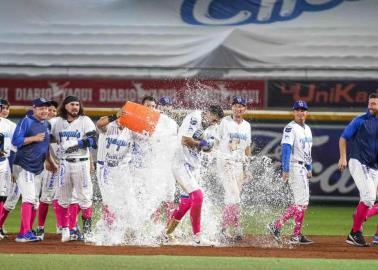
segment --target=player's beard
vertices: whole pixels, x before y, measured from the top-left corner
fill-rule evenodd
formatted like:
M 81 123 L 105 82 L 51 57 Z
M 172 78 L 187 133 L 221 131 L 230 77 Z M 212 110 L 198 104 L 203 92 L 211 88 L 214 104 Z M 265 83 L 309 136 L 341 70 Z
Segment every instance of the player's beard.
M 78 111 L 75 111 L 71 112 L 67 112 L 67 114 L 71 116 L 73 118 L 77 118 L 78 116 L 79 111 L 78 113 Z
M 369 109 L 370 114 L 374 116 L 375 118 L 378 114 L 378 110 L 373 109 Z

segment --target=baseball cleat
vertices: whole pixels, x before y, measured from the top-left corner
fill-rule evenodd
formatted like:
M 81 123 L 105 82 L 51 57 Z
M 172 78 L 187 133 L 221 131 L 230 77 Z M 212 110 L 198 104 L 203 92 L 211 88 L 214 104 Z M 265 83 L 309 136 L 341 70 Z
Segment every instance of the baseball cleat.
M 365 247 L 369 246 L 366 242 L 361 231 L 356 231 L 358 232 L 353 233 L 353 231 L 351 231 L 346 240 L 346 242 L 347 244 L 356 246 L 361 247 Z
M 44 240 L 44 228 L 42 227 L 38 227 L 36 231 L 36 234 L 34 234 L 42 240 Z
M 62 228 L 60 227 L 56 227 L 56 234 L 61 234 L 62 232 Z
M 196 246 L 196 245 L 200 245 L 201 243 L 201 238 L 200 233 L 196 233 L 198 234 L 193 235 L 192 239 L 192 243 Z
M 372 243 L 376 245 L 378 244 L 378 234 L 374 234 L 376 235 L 373 237 Z
M 30 231 L 24 234 L 18 234 L 15 240 L 17 242 L 34 242 L 41 241 L 41 239 L 35 235 L 32 231 Z
M 66 228 L 62 228 L 62 235 L 61 242 L 66 242 L 70 241 L 70 233 L 69 228 L 65 227 Z
M 84 241 L 84 236 L 81 234 L 75 229 L 71 230 L 70 231 L 70 241 Z
M 235 234 L 233 238 L 234 241 L 241 241 L 243 240 L 243 236 L 242 229 L 239 227 L 237 227 L 235 231 Z
M 267 228 L 272 237 L 279 243 L 281 242 L 281 233 L 279 229 L 277 229 L 273 223 L 271 223 L 267 225 Z
M 8 237 L 4 231 L 3 228 L 0 228 L 0 240 L 8 238 Z
M 87 218 L 89 219 L 83 219 L 83 231 L 84 235 L 91 233 L 91 218 Z
M 304 235 L 300 234 L 299 235 L 293 236 L 290 238 L 289 243 L 292 244 L 297 245 L 301 245 L 312 244 L 313 242 L 313 241 L 307 238 Z

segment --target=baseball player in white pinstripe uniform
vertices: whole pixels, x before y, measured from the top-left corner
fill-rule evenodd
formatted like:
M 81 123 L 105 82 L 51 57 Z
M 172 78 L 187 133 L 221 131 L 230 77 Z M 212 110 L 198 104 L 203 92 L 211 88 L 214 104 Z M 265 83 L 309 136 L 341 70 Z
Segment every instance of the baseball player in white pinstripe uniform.
M 249 123 L 243 119 L 244 114 L 246 110 L 247 102 L 245 98 L 236 95 L 232 102 L 232 115 L 224 117 L 221 122 L 219 128 L 219 141 L 218 169 L 220 180 L 224 189 L 225 208 L 223 210 L 222 235 L 228 240 L 241 240 L 242 234 L 240 219 L 240 197 L 242 185 L 245 181 L 245 173 L 243 169 L 243 165 L 247 157 L 251 157 L 251 127 Z
M 180 142 L 180 146 L 176 149 L 175 158 L 172 167 L 174 176 L 177 182 L 187 194 L 187 196 L 181 196 L 178 208 L 173 213 L 169 222 L 165 234 L 171 235 L 185 214 L 190 210 L 190 217 L 192 225 L 193 239 L 193 243 L 197 245 L 201 244 L 201 212 L 203 200 L 203 194 L 198 182 L 200 161 L 199 160 L 199 153 L 201 150 L 206 151 L 210 151 L 214 144 L 214 138 L 208 135 L 203 131 L 210 125 L 218 123 L 220 119 L 224 116 L 222 108 L 213 105 L 204 111 L 194 111 L 185 117 L 179 129 L 178 135 Z
M 62 243 L 71 240 L 73 235 L 78 233 L 74 230 L 70 232 L 69 227 L 69 222 L 67 213 L 68 208 L 72 201 L 73 189 L 77 192 L 80 208 L 82 209 L 84 218 L 84 224 L 83 228 L 85 233 L 89 232 L 92 212 L 92 198 L 93 192 L 90 171 L 90 158 L 89 147 L 96 147 L 95 137 L 94 136 L 96 128 L 91 119 L 83 114 L 83 108 L 79 98 L 72 96 L 67 96 L 60 108 L 59 116 L 52 129 L 52 135 L 58 143 L 58 158 L 60 159 L 59 178 L 59 183 L 57 193 L 61 219 L 63 224 L 62 235 Z
M 16 124 L 5 118 L 9 115 L 9 103 L 5 100 L 0 100 L 0 159 L 0 240 L 6 237 L 3 229 L 3 225 L 9 212 L 14 209 L 6 208 L 9 206 L 9 202 L 12 198 L 6 199 L 13 194 L 11 192 L 15 185 L 11 180 L 11 174 L 8 159 L 10 153 L 11 145 L 11 140 L 16 127 Z M 5 114 L 3 110 L 7 112 Z M 8 199 L 8 204 L 6 203 Z
M 285 222 L 292 218 L 296 221 L 290 241 L 291 244 L 310 244 L 314 242 L 305 237 L 301 232 L 303 221 L 309 202 L 309 180 L 312 176 L 312 158 L 311 154 L 312 142 L 312 133 L 310 127 L 305 123 L 308 107 L 306 102 L 301 100 L 295 102 L 293 106 L 293 112 L 294 120 L 289 123 L 284 129 L 281 143 L 282 149 L 282 177 L 284 181 L 288 181 L 290 188 L 294 198 L 294 203 L 286 209 L 283 215 L 274 222 L 268 225 L 268 230 L 277 242 L 281 242 L 280 233 Z

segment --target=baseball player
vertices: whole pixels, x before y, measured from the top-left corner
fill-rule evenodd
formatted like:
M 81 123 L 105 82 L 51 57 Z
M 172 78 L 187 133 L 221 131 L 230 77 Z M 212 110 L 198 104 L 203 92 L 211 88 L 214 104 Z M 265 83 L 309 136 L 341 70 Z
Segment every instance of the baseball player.
M 47 159 L 47 168 L 53 171 L 57 171 L 57 166 L 49 153 L 50 129 L 50 125 L 46 120 L 48 116 L 48 109 L 50 102 L 43 98 L 33 100 L 32 110 L 34 115 L 27 116 L 20 121 L 17 126 L 12 139 L 12 143 L 17 149 L 17 154 L 11 151 L 10 158 L 10 162 L 13 166 L 13 173 L 17 180 L 17 184 L 22 195 L 21 218 L 21 226 L 20 231 L 16 238 L 16 242 L 32 242 L 41 240 L 32 231 L 32 225 L 38 208 L 39 200 L 39 195 L 36 191 L 40 185 L 41 178 L 41 174 L 44 169 L 44 163 Z
M 84 115 L 83 107 L 79 99 L 74 96 L 67 96 L 63 102 L 59 110 L 59 116 L 56 120 L 52 129 L 52 135 L 58 144 L 58 158 L 60 159 L 59 174 L 59 182 L 57 192 L 59 213 L 62 224 L 62 242 L 70 241 L 78 231 L 69 231 L 68 208 L 72 201 L 73 193 L 74 189 L 77 193 L 80 207 L 83 212 L 83 225 L 84 233 L 88 233 L 90 229 L 92 209 L 92 198 L 93 192 L 90 174 L 90 155 L 88 147 L 96 148 L 96 129 L 94 124 L 90 118 Z
M 281 241 L 280 235 L 281 229 L 286 221 L 294 217 L 295 223 L 293 233 L 290 239 L 289 243 L 294 244 L 310 244 L 314 242 L 304 236 L 301 231 L 304 218 L 309 202 L 309 180 L 312 176 L 312 159 L 311 155 L 312 141 L 312 133 L 310 127 L 305 124 L 308 109 L 307 102 L 299 100 L 294 103 L 293 108 L 293 114 L 294 120 L 284 127 L 283 136 L 281 141 L 282 153 L 282 177 L 284 181 L 288 182 L 294 197 L 294 204 L 288 207 L 280 218 L 268 225 L 268 230 L 277 242 Z
M 340 138 L 339 143 L 340 158 L 338 163 L 338 167 L 342 172 L 347 166 L 347 154 L 346 156 L 347 141 L 350 142 L 351 149 L 349 163 L 350 172 L 359 191 L 360 197 L 360 201 L 355 211 L 352 229 L 347 238 L 346 243 L 360 247 L 368 246 L 363 236 L 362 231 L 363 224 L 367 216 L 369 209 L 373 206 L 376 199 L 378 180 L 378 127 L 378 93 L 370 93 L 368 100 L 368 112 L 353 119 L 344 130 Z M 374 243 L 378 242 L 377 235 L 374 238 Z
M 201 211 L 203 200 L 203 194 L 197 180 L 199 165 L 199 151 L 210 151 L 214 144 L 214 139 L 210 134 L 206 134 L 206 128 L 213 124 L 217 124 L 224 115 L 223 111 L 220 106 L 211 105 L 207 110 L 203 111 L 196 110 L 185 117 L 179 129 L 178 137 L 181 142 L 175 153 L 175 157 L 173 163 L 172 168 L 174 176 L 177 182 L 187 194 L 187 196 L 181 196 L 178 208 L 175 209 L 167 225 L 165 233 L 168 237 L 170 236 L 186 213 L 190 208 L 190 218 L 192 226 L 193 238 L 193 243 L 197 245 L 201 244 Z
M 52 204 L 55 196 L 58 179 L 58 171 L 54 172 L 46 170 L 42 173 L 42 181 L 40 189 L 40 201 L 38 211 L 38 226 L 35 234 L 43 240 L 44 238 L 44 229 L 46 218 L 47 217 L 49 204 Z M 50 101 L 50 106 L 48 109 L 48 119 L 52 127 L 56 118 L 57 114 L 58 104 L 56 101 Z M 57 144 L 55 143 L 50 143 L 50 150 L 54 160 L 58 163 L 56 156 Z M 57 218 L 57 212 L 55 211 L 56 207 L 55 206 L 54 211 Z
M 219 126 L 219 148 L 218 163 L 220 175 L 219 176 L 224 189 L 225 208 L 223 210 L 222 235 L 228 240 L 242 240 L 242 232 L 240 222 L 240 196 L 242 185 L 245 181 L 245 176 L 243 168 L 246 158 L 251 156 L 251 127 L 249 123 L 242 118 L 246 111 L 247 103 L 246 99 L 240 96 L 235 96 L 232 101 L 232 115 L 223 118 Z M 234 230 L 234 236 L 231 232 L 232 227 Z
M 6 200 L 9 195 L 12 188 L 11 175 L 8 158 L 10 154 L 11 144 L 11 140 L 13 136 L 16 124 L 7 119 L 9 112 L 9 105 L 8 100 L 0 99 L 0 240 L 6 238 L 3 228 L 4 223 L 9 211 L 5 206 Z
M 113 173 L 126 172 L 128 169 L 128 164 L 130 156 L 130 149 L 131 131 L 127 128 L 120 125 L 118 120 L 125 112 L 121 109 L 117 114 L 100 118 L 96 124 L 97 129 L 99 133 L 98 144 L 97 161 L 96 172 L 100 190 L 102 195 L 103 203 L 103 217 L 109 226 L 111 226 L 115 217 L 114 213 L 109 208 L 110 205 L 109 200 L 114 194 L 112 194 L 118 184 L 116 177 Z
M 176 188 L 174 178 L 171 169 L 175 150 L 175 147 L 165 147 L 175 141 L 177 141 L 178 124 L 170 117 L 173 106 L 173 100 L 168 96 L 164 96 L 159 99 L 158 109 L 161 113 L 155 132 L 152 137 L 153 141 L 153 150 L 158 158 L 154 164 L 154 165 L 160 169 L 157 175 L 157 182 L 164 186 L 163 189 L 164 193 L 162 199 L 161 207 L 158 208 L 153 215 L 154 222 L 159 222 L 161 217 L 161 212 L 165 213 L 168 218 L 175 207 L 174 201 Z M 157 154 L 164 153 L 164 155 L 159 155 Z

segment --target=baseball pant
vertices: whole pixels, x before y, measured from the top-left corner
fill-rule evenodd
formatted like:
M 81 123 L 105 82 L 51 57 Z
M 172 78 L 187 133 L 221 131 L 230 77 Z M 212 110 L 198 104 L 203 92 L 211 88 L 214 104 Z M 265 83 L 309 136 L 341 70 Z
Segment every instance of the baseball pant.
M 92 183 L 90 173 L 90 160 L 74 162 L 61 161 L 60 165 L 59 174 L 59 181 L 57 190 L 57 194 L 59 205 L 67 209 L 72 202 L 73 204 L 73 194 L 74 190 L 75 190 L 78 203 L 81 209 L 85 209 L 90 208 L 92 204 L 92 200 L 93 192 Z
M 192 192 L 200 189 L 198 182 L 196 180 L 196 176 L 199 175 L 198 170 L 192 167 L 189 163 L 183 162 L 174 162 L 172 168 L 174 177 L 178 183 L 183 189 L 186 193 L 192 193 Z
M 220 159 L 218 162 L 218 170 L 221 174 L 219 176 L 224 189 L 224 200 L 226 205 L 237 204 L 241 202 L 240 197 L 242 186 L 244 182 L 244 178 L 243 163 L 241 162 L 230 160 L 226 160 Z
M 51 204 L 55 196 L 56 191 L 58 182 L 58 178 L 59 174 L 58 172 L 51 172 L 46 170 L 43 172 L 42 179 L 41 194 L 40 201 L 49 204 Z
M 290 165 L 289 179 L 288 182 L 294 198 L 294 204 L 297 205 L 304 206 L 308 206 L 309 202 L 309 181 L 307 175 L 307 170 L 304 165 L 292 162 Z
M 9 167 L 8 159 L 4 159 L 6 160 L 0 162 L 0 196 L 5 197 L 7 197 L 9 193 L 9 191 L 11 180 L 10 168 Z
M 41 174 L 37 175 L 31 172 L 27 171 L 21 167 L 17 165 L 13 165 L 13 171 L 17 179 L 17 184 L 19 188 L 22 195 L 22 203 L 29 203 L 33 205 L 34 209 L 38 209 L 39 203 L 39 193 L 40 195 L 42 177 Z
M 376 199 L 377 192 L 378 178 L 378 171 L 360 163 L 357 159 L 349 159 L 349 168 L 350 172 L 359 191 L 360 195 L 360 202 L 363 202 L 366 206 L 371 207 L 373 206 Z

